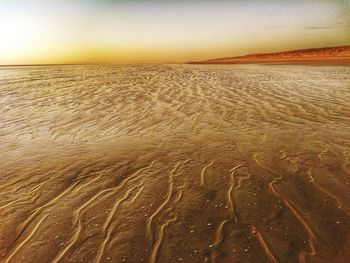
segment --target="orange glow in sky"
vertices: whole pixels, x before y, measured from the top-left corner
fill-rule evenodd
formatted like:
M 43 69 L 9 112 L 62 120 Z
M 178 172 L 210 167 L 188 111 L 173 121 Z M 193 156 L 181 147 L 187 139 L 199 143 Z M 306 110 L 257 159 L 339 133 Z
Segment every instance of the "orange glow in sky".
M 0 0 L 0 64 L 95 63 L 175 63 L 219 57 L 240 55 L 250 53 L 270 52 L 295 49 L 346 45 L 350 45 L 350 0 L 300 0 L 290 1 L 276 0 L 256 1 L 244 0 L 229 1 L 187 0 L 173 1 L 73 0 Z

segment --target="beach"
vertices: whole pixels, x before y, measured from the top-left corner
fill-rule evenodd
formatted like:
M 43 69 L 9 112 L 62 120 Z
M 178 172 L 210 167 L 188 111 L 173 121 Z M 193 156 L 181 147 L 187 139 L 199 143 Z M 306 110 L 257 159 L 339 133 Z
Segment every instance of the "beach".
M 350 256 L 350 66 L 266 65 L 181 65 L 141 64 L 137 65 L 84 65 L 9 67 L 0 67 L 0 262 L 187 262 L 316 262 L 346 263 Z

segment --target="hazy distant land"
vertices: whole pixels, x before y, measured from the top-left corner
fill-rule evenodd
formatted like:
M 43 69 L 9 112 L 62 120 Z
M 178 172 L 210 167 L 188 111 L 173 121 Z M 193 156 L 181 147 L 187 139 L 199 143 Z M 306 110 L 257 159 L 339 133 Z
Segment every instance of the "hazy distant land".
M 338 47 L 317 48 L 298 50 L 279 52 L 275 53 L 255 54 L 251 54 L 242 56 L 218 58 L 201 61 L 193 62 L 189 62 L 192 64 L 247 64 L 252 63 L 275 64 L 331 64 L 350 65 L 350 46 L 342 46 Z
M 0 73 L 0 263 L 78 262 L 221 263 L 269 263 L 283 262 L 347 263 L 350 257 L 350 67 L 270 65 L 92 65 L 80 66 L 1 67 Z

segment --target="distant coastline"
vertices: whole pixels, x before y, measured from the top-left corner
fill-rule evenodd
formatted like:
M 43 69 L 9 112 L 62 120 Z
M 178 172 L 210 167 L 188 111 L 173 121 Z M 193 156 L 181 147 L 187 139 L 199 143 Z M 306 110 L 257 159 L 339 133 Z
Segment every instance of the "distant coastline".
M 113 63 L 107 62 L 103 63 L 86 63 L 82 62 L 72 63 L 60 63 L 38 64 L 0 64 L 0 68 L 15 67 L 26 67 L 49 66 L 67 66 L 90 65 L 120 65 L 143 64 L 280 64 L 295 64 L 318 65 L 339 65 L 350 66 L 350 44 L 345 46 L 303 49 L 269 53 L 249 54 L 241 56 L 226 57 L 180 63 Z
M 250 54 L 242 56 L 231 57 L 217 58 L 200 61 L 193 61 L 188 64 L 306 64 L 349 65 L 350 67 L 350 45 L 346 46 L 330 47 L 321 48 L 317 48 L 297 50 L 287 51 L 272 53 L 254 54 Z

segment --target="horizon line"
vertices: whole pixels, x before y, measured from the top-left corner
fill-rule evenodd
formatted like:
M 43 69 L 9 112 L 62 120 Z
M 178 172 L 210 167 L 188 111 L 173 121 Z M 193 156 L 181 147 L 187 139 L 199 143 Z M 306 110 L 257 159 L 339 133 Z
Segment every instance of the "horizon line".
M 66 66 L 89 65 L 134 65 L 138 64 L 142 65 L 153 64 L 191 64 L 191 61 L 185 61 L 183 62 L 91 62 L 57 63 L 45 63 L 17 64 L 0 64 L 0 67 L 24 67 L 29 66 L 27 67 L 42 66 Z M 248 53 L 243 55 L 235 56 L 229 56 L 217 58 L 209 58 L 201 61 L 230 58 L 241 57 L 252 55 L 275 54 L 286 52 L 295 51 L 305 51 L 325 49 L 329 48 L 333 48 L 350 47 L 350 43 L 346 45 L 332 46 L 319 47 L 315 48 L 291 49 L 282 51 L 271 52 L 257 53 Z

